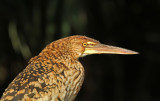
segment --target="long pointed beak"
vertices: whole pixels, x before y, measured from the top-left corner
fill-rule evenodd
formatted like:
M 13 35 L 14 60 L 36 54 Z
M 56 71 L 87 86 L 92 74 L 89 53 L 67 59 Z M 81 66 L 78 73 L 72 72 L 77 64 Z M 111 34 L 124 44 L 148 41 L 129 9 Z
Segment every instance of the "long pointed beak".
M 99 45 L 96 45 L 92 47 L 85 48 L 85 50 L 83 54 L 87 55 L 92 54 L 137 54 L 139 53 L 131 50 L 130 50 L 118 47 L 101 44 L 97 44 Z

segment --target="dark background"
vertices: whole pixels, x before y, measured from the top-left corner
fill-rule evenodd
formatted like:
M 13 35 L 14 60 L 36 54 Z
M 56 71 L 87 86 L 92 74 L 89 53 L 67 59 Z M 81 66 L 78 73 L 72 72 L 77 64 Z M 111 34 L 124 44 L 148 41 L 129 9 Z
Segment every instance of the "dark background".
M 75 101 L 160 101 L 160 58 L 160 0 L 0 0 L 0 97 L 5 89 L 18 73 L 26 67 L 30 58 L 36 55 L 48 44 L 53 41 L 63 37 L 79 34 L 80 35 L 85 35 L 96 39 L 105 44 L 114 45 L 137 51 L 141 54 L 137 55 L 93 55 L 82 58 L 80 60 L 84 66 L 86 71 L 85 82 Z

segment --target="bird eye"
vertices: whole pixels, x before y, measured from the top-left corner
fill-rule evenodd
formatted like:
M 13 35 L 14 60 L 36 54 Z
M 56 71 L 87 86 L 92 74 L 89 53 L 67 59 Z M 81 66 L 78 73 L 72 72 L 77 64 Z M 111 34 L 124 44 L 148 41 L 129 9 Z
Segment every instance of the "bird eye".
M 85 43 L 81 44 L 85 47 L 87 46 L 87 43 Z

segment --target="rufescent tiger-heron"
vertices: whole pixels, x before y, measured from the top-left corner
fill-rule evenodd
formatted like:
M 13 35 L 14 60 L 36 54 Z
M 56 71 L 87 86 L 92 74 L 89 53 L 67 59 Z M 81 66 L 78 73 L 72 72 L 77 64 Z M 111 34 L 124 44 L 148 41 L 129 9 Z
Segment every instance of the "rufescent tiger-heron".
M 92 54 L 137 54 L 137 52 L 129 50 L 122 48 L 106 45 L 102 44 L 98 41 L 94 39 L 85 36 L 75 35 L 77 36 L 72 36 L 61 39 L 58 40 L 53 42 L 46 46 L 39 55 L 32 58 L 29 62 L 28 66 L 10 83 L 8 87 L 3 94 L 1 101 L 73 101 L 77 95 L 81 87 L 84 80 L 84 69 L 80 62 L 78 60 L 79 57 L 81 57 Z

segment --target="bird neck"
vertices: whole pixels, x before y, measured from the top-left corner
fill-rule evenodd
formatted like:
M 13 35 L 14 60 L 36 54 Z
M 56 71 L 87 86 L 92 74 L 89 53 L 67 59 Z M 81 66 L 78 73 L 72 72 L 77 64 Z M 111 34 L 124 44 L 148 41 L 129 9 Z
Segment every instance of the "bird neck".
M 75 66 L 77 65 L 81 65 L 81 64 L 78 60 L 78 59 L 73 58 L 71 55 L 66 53 L 67 54 L 62 53 L 61 51 L 57 51 L 55 48 L 55 50 L 45 49 L 37 56 L 36 56 L 30 60 L 30 61 L 34 60 L 39 59 L 42 61 L 51 61 L 53 63 L 62 63 L 66 66 L 71 69 L 76 68 L 77 69 L 83 67 L 81 66 Z

